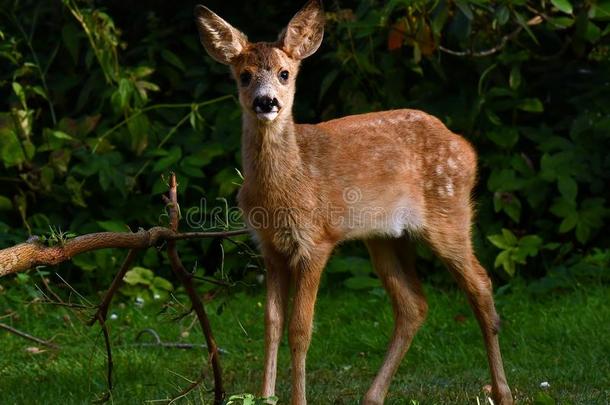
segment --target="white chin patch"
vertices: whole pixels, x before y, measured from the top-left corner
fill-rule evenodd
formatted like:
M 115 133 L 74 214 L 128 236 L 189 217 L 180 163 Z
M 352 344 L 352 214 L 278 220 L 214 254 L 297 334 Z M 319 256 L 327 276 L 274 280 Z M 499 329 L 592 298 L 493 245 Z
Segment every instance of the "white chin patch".
M 279 112 L 280 111 L 270 111 L 272 112 L 265 113 L 261 112 L 257 112 L 257 118 L 262 121 L 266 121 L 268 122 L 272 121 L 278 116 Z

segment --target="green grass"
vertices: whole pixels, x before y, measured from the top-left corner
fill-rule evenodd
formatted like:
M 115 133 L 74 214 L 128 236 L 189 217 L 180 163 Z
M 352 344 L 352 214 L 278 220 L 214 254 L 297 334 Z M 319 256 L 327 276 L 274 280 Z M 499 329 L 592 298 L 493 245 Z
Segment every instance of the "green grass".
M 532 296 L 522 287 L 497 297 L 497 307 L 504 321 L 500 336 L 506 372 L 515 397 L 522 404 L 533 403 L 543 381 L 550 382 L 549 394 L 561 404 L 610 404 L 610 287 L 594 286 L 555 295 Z M 71 311 L 41 303 L 21 307 L 0 296 L 0 314 L 9 309 L 17 311 L 20 317 L 12 321 L 13 326 L 41 337 L 54 337 L 62 350 L 31 354 L 25 348 L 37 345 L 0 330 L 0 404 L 55 404 L 88 403 L 105 390 L 105 353 L 99 327 L 87 328 Z M 462 293 L 427 287 L 430 309 L 429 318 L 416 337 L 391 386 L 387 404 L 404 404 L 413 399 L 422 404 L 476 404 L 478 398 L 483 402 L 482 387 L 490 382 L 483 346 L 478 327 Z M 392 327 L 391 309 L 384 294 L 327 289 L 319 297 L 313 342 L 308 356 L 308 396 L 311 404 L 356 404 L 365 392 L 382 360 Z M 129 347 L 139 330 L 150 327 L 156 329 L 164 340 L 202 342 L 202 337 L 196 326 L 188 336 L 180 336 L 193 319 L 171 322 L 167 314 L 158 316 L 158 308 L 116 305 L 111 309 L 119 318 L 110 322 L 115 360 L 115 386 L 112 403 L 129 404 L 170 397 L 200 373 L 203 355 L 200 350 L 185 350 Z M 208 304 L 217 341 L 229 353 L 221 357 L 227 393 L 257 392 L 260 381 L 263 355 L 263 295 L 241 294 L 230 296 L 223 312 L 216 315 L 216 303 Z M 289 396 L 289 351 L 284 338 L 279 359 L 278 393 L 281 403 L 287 403 Z M 212 395 L 200 389 L 181 403 L 201 403 Z M 210 388 L 211 374 L 207 368 L 206 385 Z

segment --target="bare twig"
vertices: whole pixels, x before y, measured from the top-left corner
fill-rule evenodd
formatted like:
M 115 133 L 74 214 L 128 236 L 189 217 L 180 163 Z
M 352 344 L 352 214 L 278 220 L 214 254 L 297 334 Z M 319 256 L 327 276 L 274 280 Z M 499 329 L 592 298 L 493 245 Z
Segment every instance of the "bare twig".
M 514 38 L 523 30 L 523 26 L 518 26 L 514 31 L 507 35 L 503 36 L 498 44 L 488 49 L 479 51 L 470 50 L 464 51 L 457 51 L 446 48 L 439 44 L 439 50 L 446 53 L 456 56 L 461 56 L 482 57 L 489 56 L 494 54 L 500 51 L 505 47 L 509 40 Z
M 503 36 L 498 44 L 488 49 L 479 51 L 475 51 L 471 49 L 466 51 L 457 51 L 446 48 L 441 45 L 437 48 L 443 52 L 456 56 L 460 56 L 483 57 L 492 55 L 500 51 L 505 47 L 508 42 L 518 36 L 521 31 L 527 26 L 532 26 L 540 24 L 543 20 L 538 14 L 522 25 L 518 26 L 515 30 L 508 34 Z
M 106 320 L 109 306 L 112 298 L 120 286 L 126 273 L 131 267 L 133 261 L 140 250 L 135 249 L 131 249 L 124 261 L 119 271 L 113 280 L 111 285 L 105 294 L 96 312 L 88 324 L 92 325 L 100 319 Z
M 107 325 L 105 323 L 105 319 L 99 313 L 97 319 L 99 323 L 103 333 L 105 344 L 107 356 L 107 385 L 108 389 L 106 393 L 100 398 L 95 402 L 102 403 L 107 402 L 110 397 L 110 394 L 113 387 L 112 381 L 113 361 L 109 333 Z
M 222 373 L 219 358 L 219 352 L 213 334 L 210 323 L 203 304 L 193 285 L 192 276 L 184 267 L 177 252 L 175 239 L 168 241 L 167 254 L 174 272 L 184 287 L 191 301 L 193 309 L 197 315 L 205 337 L 209 355 L 209 359 L 212 365 L 214 380 L 214 404 L 218 405 L 222 404 L 225 395 L 222 380 Z M 169 185 L 170 189 L 169 193 L 170 207 L 170 226 L 172 231 L 177 232 L 179 223 L 179 206 L 177 198 L 177 187 L 176 176 L 172 172 Z M 176 398 L 182 397 L 196 387 L 201 382 L 202 376 L 182 392 Z
M 21 337 L 35 342 L 50 348 L 57 350 L 61 347 L 56 344 L 51 342 L 34 336 L 3 323 L 0 323 L 0 328 Z

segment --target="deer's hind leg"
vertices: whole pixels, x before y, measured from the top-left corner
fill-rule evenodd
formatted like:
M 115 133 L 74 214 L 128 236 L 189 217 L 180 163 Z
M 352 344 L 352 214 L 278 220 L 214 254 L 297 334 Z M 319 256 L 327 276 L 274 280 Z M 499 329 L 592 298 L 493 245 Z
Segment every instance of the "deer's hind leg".
M 392 379 L 410 345 L 415 334 L 425 319 L 427 312 L 427 303 L 420 283 L 415 272 L 415 255 L 413 243 L 406 237 L 395 239 L 371 239 L 366 242 L 375 270 L 379 276 L 391 300 L 395 319 L 394 331 L 383 363 L 375 379 L 364 398 L 363 404 L 382 404 L 386 395 Z
M 492 381 L 493 396 L 496 404 L 501 405 L 513 405 L 512 395 L 505 376 L 498 338 L 498 333 L 500 320 L 494 305 L 491 281 L 486 271 L 481 265 L 474 254 L 471 242 L 471 226 L 472 210 L 469 203 L 464 203 L 445 207 L 443 212 L 433 217 L 424 233 L 424 237 L 436 253 L 446 265 L 466 294 L 480 326 L 484 338 Z

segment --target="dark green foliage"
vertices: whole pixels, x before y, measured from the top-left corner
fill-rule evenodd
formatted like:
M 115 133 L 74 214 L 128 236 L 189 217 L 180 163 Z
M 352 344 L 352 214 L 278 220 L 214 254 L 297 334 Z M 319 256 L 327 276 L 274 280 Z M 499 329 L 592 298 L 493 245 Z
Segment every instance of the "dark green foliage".
M 566 267 L 577 273 L 578 265 L 603 252 L 592 249 L 610 244 L 604 225 L 609 215 L 610 153 L 610 2 L 525 2 L 361 0 L 327 3 L 328 19 L 325 42 L 319 52 L 304 63 L 295 109 L 297 120 L 309 122 L 373 110 L 409 107 L 428 111 L 474 143 L 480 154 L 480 183 L 475 196 L 479 213 L 475 234 L 476 247 L 486 265 L 505 278 L 518 273 L 536 278 Z M 0 21 L 0 247 L 26 240 L 29 234 L 48 234 L 49 227 L 79 234 L 101 230 L 128 230 L 167 222 L 159 197 L 166 189 L 162 174 L 177 171 L 185 226 L 211 227 L 202 210 L 232 205 L 239 182 L 240 113 L 228 69 L 203 55 L 192 17 L 192 4 L 75 1 L 47 2 L 27 1 L 3 2 Z M 287 4 L 262 7 L 250 1 L 236 8 L 220 2 L 205 3 L 249 35 L 252 40 L 272 40 L 299 6 Z M 185 262 L 210 275 L 222 270 L 222 264 L 240 279 L 257 259 L 236 253 L 243 248 L 229 242 L 202 241 L 181 246 Z M 107 283 L 124 253 L 103 251 L 82 256 L 73 263 L 87 273 L 73 272 L 72 277 Z M 361 251 L 351 245 L 330 265 L 335 274 L 350 272 L 348 266 L 361 264 L 347 250 Z M 167 277 L 163 259 L 153 251 L 147 253 L 141 265 Z M 359 268 L 346 283 L 353 288 L 369 288 L 378 284 Z M 216 227 L 240 225 L 233 211 L 217 216 Z

